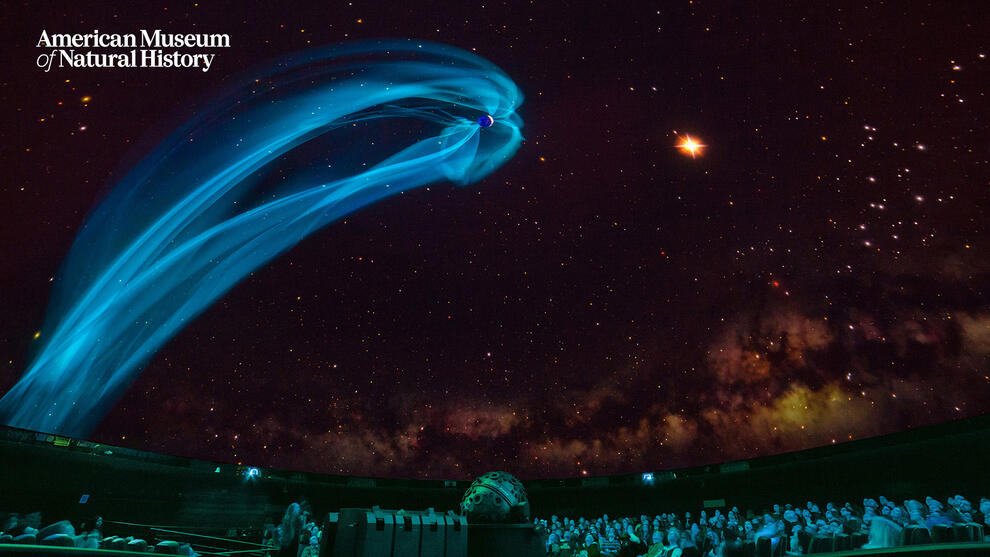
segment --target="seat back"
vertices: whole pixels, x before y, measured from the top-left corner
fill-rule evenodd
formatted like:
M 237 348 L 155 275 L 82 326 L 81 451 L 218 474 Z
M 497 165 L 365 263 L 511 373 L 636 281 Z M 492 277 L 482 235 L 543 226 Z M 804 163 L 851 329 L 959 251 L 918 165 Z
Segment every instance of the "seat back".
M 931 534 L 927 528 L 920 526 L 910 526 L 905 528 L 905 545 L 924 545 L 933 543 Z
M 950 543 L 955 541 L 955 537 L 953 527 L 948 525 L 935 525 L 932 529 L 932 538 L 935 543 Z

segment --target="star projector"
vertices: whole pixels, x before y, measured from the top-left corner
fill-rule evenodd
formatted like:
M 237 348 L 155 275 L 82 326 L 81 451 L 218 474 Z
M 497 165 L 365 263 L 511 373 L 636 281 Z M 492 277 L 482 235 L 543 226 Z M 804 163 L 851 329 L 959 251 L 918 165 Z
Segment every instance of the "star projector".
M 460 505 L 462 514 L 467 515 L 472 523 L 528 523 L 530 519 L 530 506 L 525 488 L 517 478 L 505 472 L 497 471 L 484 474 L 475 480 L 465 492 Z

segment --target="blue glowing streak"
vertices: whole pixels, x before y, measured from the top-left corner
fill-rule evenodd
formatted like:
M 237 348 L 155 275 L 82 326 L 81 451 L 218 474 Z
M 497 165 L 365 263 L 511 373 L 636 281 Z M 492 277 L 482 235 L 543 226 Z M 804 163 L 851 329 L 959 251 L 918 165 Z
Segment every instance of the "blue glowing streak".
M 88 435 L 161 346 L 244 277 L 318 229 L 369 204 L 410 189 L 447 179 L 461 186 L 478 181 L 506 162 L 521 145 L 521 120 L 515 112 L 523 98 L 517 87 L 500 69 L 480 57 L 452 47 L 423 42 L 394 40 L 359 43 L 304 52 L 242 77 L 234 87 L 213 100 L 136 164 L 87 218 L 56 280 L 37 354 L 20 380 L 0 401 L 0 419 L 11 426 L 78 437 Z M 479 115 L 492 115 L 495 126 L 478 127 Z

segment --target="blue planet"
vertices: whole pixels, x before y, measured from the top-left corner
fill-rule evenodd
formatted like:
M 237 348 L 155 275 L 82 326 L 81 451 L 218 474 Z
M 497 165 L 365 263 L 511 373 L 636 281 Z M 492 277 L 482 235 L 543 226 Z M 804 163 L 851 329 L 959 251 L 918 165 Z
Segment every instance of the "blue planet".
M 478 119 L 478 123 L 481 127 L 486 128 L 491 127 L 494 123 L 494 118 L 490 115 L 485 115 Z

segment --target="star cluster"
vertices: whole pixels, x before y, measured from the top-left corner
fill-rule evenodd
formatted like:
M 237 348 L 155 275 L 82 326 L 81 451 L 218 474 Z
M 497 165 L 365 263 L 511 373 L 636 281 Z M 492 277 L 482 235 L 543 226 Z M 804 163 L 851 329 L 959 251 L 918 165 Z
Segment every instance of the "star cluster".
M 0 291 L 12 293 L 0 306 L 1 393 L 12 385 L 31 357 L 57 268 L 95 199 L 142 151 L 195 111 L 194 100 L 240 69 L 295 50 L 351 39 L 406 35 L 448 43 L 477 53 L 503 68 L 528 95 L 521 111 L 527 140 L 514 159 L 481 183 L 459 189 L 442 183 L 377 204 L 319 232 L 235 288 L 161 351 L 93 436 L 99 441 L 193 457 L 322 472 L 378 476 L 466 478 L 497 468 L 530 478 L 633 472 L 732 460 L 840 442 L 986 413 L 990 408 L 990 268 L 986 207 L 990 203 L 987 16 L 976 4 L 942 7 L 913 2 L 860 7 L 828 2 L 766 10 L 731 3 L 687 1 L 573 9 L 541 3 L 454 3 L 444 8 L 357 2 L 220 11 L 194 3 L 95 9 L 83 5 L 57 9 L 25 3 L 5 6 L 2 99 L 5 221 Z M 232 47 L 219 53 L 210 72 L 119 70 L 40 72 L 33 64 L 40 29 L 75 33 L 113 27 L 231 34 Z

